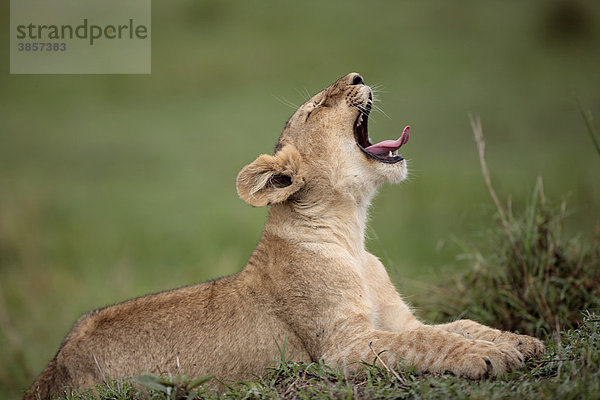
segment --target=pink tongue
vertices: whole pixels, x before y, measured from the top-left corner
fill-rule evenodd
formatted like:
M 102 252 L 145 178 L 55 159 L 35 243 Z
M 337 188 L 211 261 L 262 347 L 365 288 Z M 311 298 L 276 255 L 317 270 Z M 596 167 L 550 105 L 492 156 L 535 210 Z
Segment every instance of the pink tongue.
M 399 139 L 395 140 L 385 140 L 368 147 L 365 149 L 371 153 L 379 155 L 388 155 L 390 151 L 393 152 L 397 150 L 402 146 L 408 142 L 410 135 L 409 136 L 410 126 L 406 126 L 403 131 Z

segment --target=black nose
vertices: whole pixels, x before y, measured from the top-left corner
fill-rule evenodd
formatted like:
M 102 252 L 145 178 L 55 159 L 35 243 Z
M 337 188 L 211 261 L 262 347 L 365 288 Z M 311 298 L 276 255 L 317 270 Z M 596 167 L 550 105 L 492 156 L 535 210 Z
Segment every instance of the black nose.
M 365 84 L 365 83 L 361 75 L 357 74 L 356 74 L 353 79 L 352 81 L 352 85 L 356 85 Z

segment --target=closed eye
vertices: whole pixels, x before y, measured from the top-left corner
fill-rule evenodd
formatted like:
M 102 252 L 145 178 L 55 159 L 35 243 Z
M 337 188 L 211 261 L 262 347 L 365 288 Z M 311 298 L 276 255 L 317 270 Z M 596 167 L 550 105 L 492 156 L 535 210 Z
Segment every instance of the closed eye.
M 307 115 L 305 121 L 307 121 L 309 117 L 310 117 L 312 113 L 316 111 L 323 106 L 322 105 L 322 104 L 315 102 L 314 105 L 313 109 L 307 113 Z

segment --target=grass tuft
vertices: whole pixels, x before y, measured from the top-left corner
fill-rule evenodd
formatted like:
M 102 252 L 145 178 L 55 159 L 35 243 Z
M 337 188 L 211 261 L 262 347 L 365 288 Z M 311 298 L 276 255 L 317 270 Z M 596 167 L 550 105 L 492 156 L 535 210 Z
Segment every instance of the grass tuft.
M 585 245 L 576 237 L 563 239 L 561 235 L 567 210 L 566 202 L 553 203 L 545 198 L 540 179 L 533 192 L 529 205 L 516 216 L 511 210 L 506 214 L 506 227 L 511 235 L 510 239 L 504 230 L 493 229 L 485 234 L 486 242 L 465 247 L 465 253 L 460 257 L 469 262 L 470 268 L 453 276 L 450 283 L 445 284 L 433 307 L 438 313 L 431 318 L 445 320 L 456 317 L 469 318 L 502 329 L 535 335 L 556 332 L 565 327 L 570 328 L 576 325 L 581 310 L 600 307 L 600 235 L 596 235 L 593 243 Z
M 471 122 L 477 144 L 483 177 L 497 210 L 495 227 L 484 234 L 485 242 L 475 245 L 464 245 L 464 254 L 460 257 L 471 264 L 468 270 L 456 274 L 443 287 L 431 308 L 437 310 L 435 314 L 429 315 L 432 319 L 469 318 L 502 329 L 539 336 L 544 334 L 557 333 L 564 327 L 571 328 L 575 326 L 583 309 L 600 308 L 600 229 L 591 244 L 582 244 L 578 237 L 563 239 L 563 228 L 567 212 L 567 201 L 553 202 L 547 199 L 544 193 L 542 178 L 538 179 L 526 208 L 515 215 L 510 201 L 504 206 L 499 199 L 492 185 L 484 156 L 485 145 L 480 120 L 471 118 Z

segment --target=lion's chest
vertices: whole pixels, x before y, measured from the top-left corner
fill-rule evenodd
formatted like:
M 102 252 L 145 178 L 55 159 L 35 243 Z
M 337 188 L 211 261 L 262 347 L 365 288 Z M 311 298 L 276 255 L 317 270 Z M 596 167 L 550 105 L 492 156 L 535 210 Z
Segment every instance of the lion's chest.
M 371 284 L 372 279 L 368 266 L 368 252 L 354 254 L 343 247 L 324 243 L 310 243 L 304 247 L 316 256 L 311 261 L 321 266 L 316 276 L 312 276 L 314 284 L 322 287 L 322 295 L 326 297 L 333 297 L 332 302 L 338 310 L 343 310 L 350 314 L 362 314 L 368 317 L 375 328 L 377 324 L 377 296 L 376 287 Z M 316 258 L 321 259 L 316 262 Z

